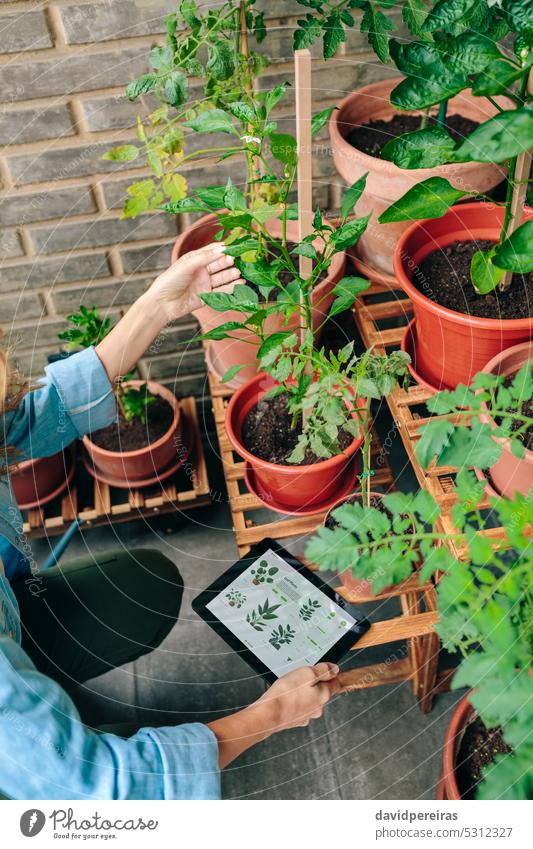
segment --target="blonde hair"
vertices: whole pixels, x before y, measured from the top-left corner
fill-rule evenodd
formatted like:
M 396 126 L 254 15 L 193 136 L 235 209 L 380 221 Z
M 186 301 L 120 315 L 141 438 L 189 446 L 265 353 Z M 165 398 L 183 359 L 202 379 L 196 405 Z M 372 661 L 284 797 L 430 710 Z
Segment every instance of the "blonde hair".
M 0 347 L 0 417 L 4 417 L 6 413 L 17 409 L 23 396 L 32 388 L 12 363 L 7 352 Z M 4 443 L 5 427 L 2 422 L 2 428 L 4 432 L 0 437 L 0 473 L 4 474 L 16 459 L 16 450 L 13 446 L 9 446 Z

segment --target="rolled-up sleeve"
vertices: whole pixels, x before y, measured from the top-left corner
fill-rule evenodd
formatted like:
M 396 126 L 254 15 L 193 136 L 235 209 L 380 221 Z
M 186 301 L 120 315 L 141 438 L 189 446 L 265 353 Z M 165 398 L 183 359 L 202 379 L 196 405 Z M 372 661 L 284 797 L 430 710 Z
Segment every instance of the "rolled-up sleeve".
M 112 385 L 94 348 L 90 347 L 65 359 L 49 365 L 46 369 L 46 376 L 38 382 L 37 388 L 24 396 L 18 408 L 4 416 L 4 443 L 17 447 L 19 459 L 34 458 L 52 455 L 67 446 L 76 438 L 105 427 L 116 419 L 116 402 Z
M 59 685 L 36 670 L 31 661 L 19 645 L 5 636 L 0 641 L 0 793 L 15 799 L 220 799 L 220 774 L 218 762 L 218 746 L 215 736 L 207 726 L 196 723 L 158 729 L 144 728 L 128 740 L 112 734 L 95 732 L 83 725 L 72 700 Z

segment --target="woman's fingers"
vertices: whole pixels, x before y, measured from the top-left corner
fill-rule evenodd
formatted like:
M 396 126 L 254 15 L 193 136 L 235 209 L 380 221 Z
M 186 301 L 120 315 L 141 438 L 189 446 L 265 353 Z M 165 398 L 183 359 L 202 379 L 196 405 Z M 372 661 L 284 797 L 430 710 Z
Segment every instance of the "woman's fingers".
M 235 266 L 231 267 L 211 275 L 211 284 L 213 288 L 235 281 L 240 278 L 240 272 Z
M 230 267 L 234 265 L 234 257 L 230 256 L 224 254 L 206 265 L 207 271 L 212 274 Z

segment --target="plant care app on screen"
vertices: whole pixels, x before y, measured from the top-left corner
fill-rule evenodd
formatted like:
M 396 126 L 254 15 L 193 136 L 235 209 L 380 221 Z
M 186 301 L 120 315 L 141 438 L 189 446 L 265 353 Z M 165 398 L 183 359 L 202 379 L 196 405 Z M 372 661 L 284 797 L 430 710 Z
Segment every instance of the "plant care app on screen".
M 289 565 L 275 552 L 269 549 L 223 591 L 207 604 L 207 608 L 278 677 L 302 666 L 315 664 L 355 623 L 354 619 L 303 576 Z

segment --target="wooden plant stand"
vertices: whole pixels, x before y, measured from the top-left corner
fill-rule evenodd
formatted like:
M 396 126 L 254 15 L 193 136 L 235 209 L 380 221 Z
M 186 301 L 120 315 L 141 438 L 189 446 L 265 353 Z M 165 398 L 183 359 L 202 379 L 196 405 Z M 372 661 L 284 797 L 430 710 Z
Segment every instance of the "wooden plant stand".
M 48 537 L 64 533 L 71 522 L 78 517 L 84 520 L 83 530 L 103 525 L 112 524 L 205 506 L 211 503 L 210 490 L 195 401 L 195 397 L 185 397 L 178 402 L 188 424 L 188 436 L 193 442 L 189 457 L 184 466 L 168 479 L 153 487 L 124 490 L 112 487 L 89 476 L 82 464 L 78 463 L 72 483 L 62 497 L 42 507 L 24 511 L 24 532 L 28 538 Z
M 398 388 L 389 395 L 387 399 L 394 421 L 420 486 L 427 490 L 435 499 L 441 508 L 438 521 L 439 532 L 451 535 L 458 533 L 451 517 L 451 509 L 456 500 L 454 478 L 455 468 L 432 465 L 427 469 L 422 468 L 416 456 L 416 446 L 420 436 L 420 428 L 431 420 L 432 416 L 425 408 L 425 404 L 432 394 L 424 388 L 414 383 L 406 389 Z M 412 305 L 408 299 L 400 298 L 401 292 L 384 290 L 381 286 L 373 286 L 357 299 L 353 310 L 356 324 L 366 348 L 371 346 L 378 352 L 399 348 L 405 327 L 412 317 Z M 479 532 L 490 539 L 500 539 L 504 533 L 502 527 L 491 527 Z M 460 558 L 465 554 L 464 548 L 455 545 L 451 539 L 445 542 L 454 556 Z M 490 509 L 489 499 L 485 495 L 479 505 L 480 509 Z M 397 326 L 385 327 L 395 321 Z M 378 301 L 376 294 L 381 296 Z
M 359 605 L 395 597 L 399 599 L 401 615 L 391 619 L 373 622 L 368 632 L 353 648 L 358 650 L 406 640 L 407 650 L 393 651 L 387 661 L 357 668 L 341 673 L 343 686 L 349 691 L 410 680 L 414 693 L 423 712 L 431 710 L 434 693 L 440 691 L 435 658 L 438 654 L 438 638 L 433 628 L 437 620 L 435 591 L 432 583 L 421 586 L 416 575 L 392 589 L 374 596 L 362 583 L 354 594 L 341 587 L 335 589 L 347 602 Z M 244 462 L 235 454 L 226 434 L 224 422 L 226 406 L 232 390 L 221 384 L 213 374 L 208 373 L 216 429 L 227 488 L 229 503 L 238 550 L 241 556 L 245 555 L 252 545 L 267 537 L 281 540 L 314 532 L 323 522 L 326 513 L 318 513 L 311 516 L 274 518 L 259 500 L 247 490 L 244 481 Z M 381 454 L 385 461 L 372 479 L 373 484 L 388 489 L 394 489 L 394 479 L 385 454 Z M 379 439 L 375 434 L 372 445 L 374 455 L 381 451 Z

